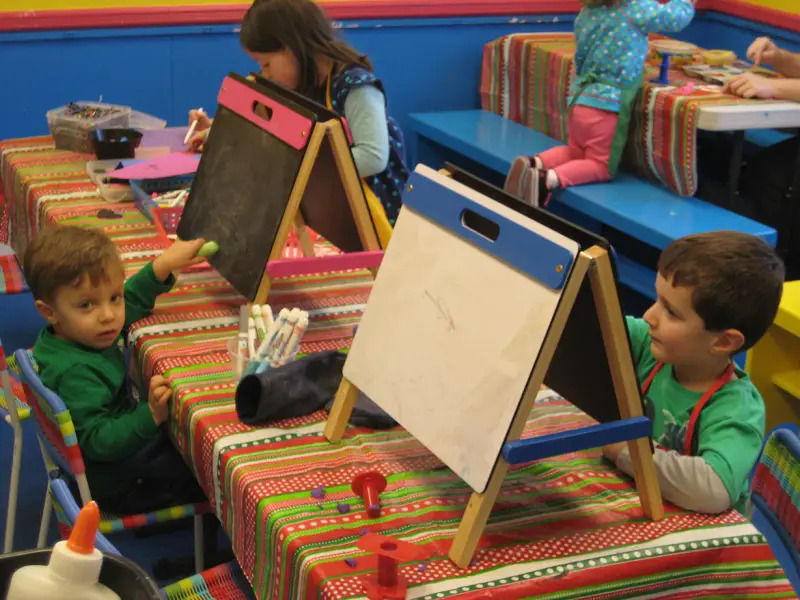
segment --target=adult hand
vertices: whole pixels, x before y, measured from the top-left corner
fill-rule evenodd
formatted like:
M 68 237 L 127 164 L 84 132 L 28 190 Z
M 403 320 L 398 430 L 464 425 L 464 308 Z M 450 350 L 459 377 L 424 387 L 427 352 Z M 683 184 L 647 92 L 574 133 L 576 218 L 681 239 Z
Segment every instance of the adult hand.
M 767 99 L 776 97 L 776 92 L 773 79 L 751 73 L 746 73 L 727 80 L 722 91 L 744 98 L 762 98 Z
M 758 37 L 749 47 L 746 56 L 750 60 L 756 65 L 766 64 L 772 65 L 779 52 L 778 46 L 768 37 Z

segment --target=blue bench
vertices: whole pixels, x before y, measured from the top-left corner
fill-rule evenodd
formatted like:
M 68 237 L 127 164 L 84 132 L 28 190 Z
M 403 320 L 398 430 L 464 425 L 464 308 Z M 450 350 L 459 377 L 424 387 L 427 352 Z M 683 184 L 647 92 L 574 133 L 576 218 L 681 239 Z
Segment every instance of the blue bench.
M 779 130 L 769 129 L 758 129 L 756 130 L 747 130 L 744 137 L 746 141 L 754 145 L 762 148 L 770 146 L 791 138 L 794 135 Z
M 566 189 L 555 195 L 549 207 L 556 213 L 598 232 L 605 225 L 661 250 L 674 240 L 689 234 L 724 229 L 741 231 L 761 237 L 774 247 L 777 241 L 777 233 L 774 229 L 722 208 L 695 198 L 681 198 L 661 186 L 620 172 L 612 183 L 586 185 Z M 461 111 L 410 114 L 412 129 L 417 138 L 416 159 L 438 168 L 443 160 L 452 160 L 457 163 L 460 156 L 504 176 L 515 157 L 521 154 L 533 154 L 560 144 L 557 140 L 493 113 L 480 110 Z M 618 258 L 619 279 L 623 284 L 650 298 L 654 297 L 655 271 L 621 254 Z

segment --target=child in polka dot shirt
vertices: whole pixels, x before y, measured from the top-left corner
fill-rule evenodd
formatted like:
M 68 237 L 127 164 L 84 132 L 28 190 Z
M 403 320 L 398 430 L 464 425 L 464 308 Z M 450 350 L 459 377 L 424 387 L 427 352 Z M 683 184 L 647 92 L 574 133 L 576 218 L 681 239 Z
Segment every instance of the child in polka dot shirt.
M 610 180 L 615 172 L 627 135 L 631 104 L 639 88 L 648 48 L 648 35 L 655 32 L 677 32 L 686 27 L 694 16 L 694 0 L 583 0 L 584 5 L 574 23 L 576 49 L 574 59 L 576 74 L 570 95 L 570 113 L 568 123 L 568 145 L 553 148 L 534 156 L 521 156 L 516 158 L 506 179 L 505 190 L 532 205 L 546 204 L 553 189 Z
M 369 58 L 336 37 L 333 24 L 314 0 L 259 0 L 252 3 L 243 20 L 240 33 L 240 42 L 244 51 L 258 64 L 261 76 L 296 91 L 345 117 L 352 140 L 351 149 L 356 169 L 363 181 L 365 194 L 372 194 L 382 207 L 389 225 L 394 224 L 401 206 L 401 194 L 409 173 L 405 163 L 405 151 L 402 131 L 389 113 L 388 104 L 382 83 L 374 73 Z M 189 122 L 197 122 L 195 135 L 190 142 L 193 146 L 201 145 L 207 136 L 212 121 L 203 112 L 192 110 L 189 114 Z

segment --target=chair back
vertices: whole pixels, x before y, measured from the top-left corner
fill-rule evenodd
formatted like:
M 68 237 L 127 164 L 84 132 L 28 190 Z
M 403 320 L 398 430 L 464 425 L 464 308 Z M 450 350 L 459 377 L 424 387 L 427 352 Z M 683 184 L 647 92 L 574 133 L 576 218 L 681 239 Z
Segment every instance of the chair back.
M 782 550 L 785 558 L 781 563 L 789 578 L 797 589 L 800 579 L 800 436 L 796 425 L 790 423 L 777 426 L 768 434 L 758 461 L 753 471 L 750 486 L 750 499 L 754 510 L 753 520 L 757 527 L 761 516 L 776 535 L 771 535 L 762 530 L 779 559 Z M 781 548 L 775 549 L 776 542 L 780 544 Z
M 75 478 L 80 488 L 82 505 L 92 500 L 85 474 L 85 466 L 79 446 L 74 425 L 69 411 L 59 396 L 43 384 L 39 376 L 31 351 L 22 349 L 16 351 L 14 355 L 22 378 L 27 402 L 33 409 L 43 455 L 48 472 L 57 467 Z
M 21 427 L 21 421 L 29 416 L 30 412 L 29 407 L 21 399 L 22 391 L 18 383 L 16 387 L 20 388 L 16 390 L 9 372 L 9 367 L 1 340 L 0 343 L 0 418 L 7 420 L 15 431 L 19 431 Z
M 49 474 L 49 491 L 58 523 L 61 539 L 68 539 L 76 522 L 80 508 L 76 501 L 68 482 L 60 471 L 56 469 Z M 95 548 L 107 555 L 121 555 L 117 549 L 103 534 L 98 531 L 95 538 Z
M 238 564 L 235 560 L 229 563 L 221 564 L 164 587 L 161 594 L 168 600 L 212 599 L 216 598 L 230 600 L 255 600 L 255 595 L 249 582 Z

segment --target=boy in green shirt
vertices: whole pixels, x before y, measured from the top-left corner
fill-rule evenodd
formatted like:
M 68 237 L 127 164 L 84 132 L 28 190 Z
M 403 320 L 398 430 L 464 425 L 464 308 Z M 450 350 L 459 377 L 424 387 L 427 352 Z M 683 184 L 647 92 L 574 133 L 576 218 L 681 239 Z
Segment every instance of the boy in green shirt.
M 204 240 L 178 241 L 126 282 L 122 262 L 113 243 L 101 230 L 62 226 L 44 229 L 29 246 L 24 258 L 24 272 L 39 312 L 48 322 L 35 343 L 33 352 L 43 384 L 58 394 L 70 411 L 85 464 L 87 477 L 93 496 L 104 510 L 125 514 L 133 514 L 185 503 L 205 501 L 205 497 L 188 467 L 168 440 L 161 426 L 168 418 L 168 404 L 171 394 L 167 381 L 160 375 L 151 377 L 146 401 L 139 402 L 129 394 L 127 366 L 122 331 L 135 321 L 149 315 L 159 294 L 169 291 L 175 282 L 174 272 L 205 259 L 196 256 Z
M 746 373 L 735 367 L 731 356 L 756 344 L 775 319 L 782 292 L 785 268 L 773 249 L 761 239 L 738 232 L 718 231 L 684 237 L 669 245 L 660 256 L 656 285 L 657 299 L 640 320 L 628 317 L 627 322 L 635 366 L 645 401 L 646 411 L 653 423 L 654 459 L 663 497 L 674 504 L 697 512 L 718 513 L 734 507 L 742 512 L 748 491 L 748 476 L 758 456 L 764 439 L 765 408 L 761 396 Z M 634 472 L 626 443 L 605 446 L 604 455 L 630 476 Z

